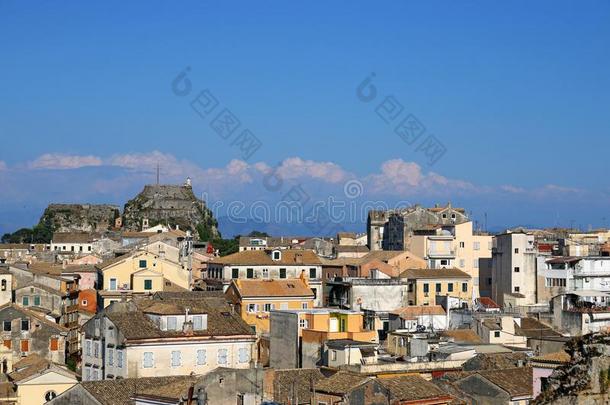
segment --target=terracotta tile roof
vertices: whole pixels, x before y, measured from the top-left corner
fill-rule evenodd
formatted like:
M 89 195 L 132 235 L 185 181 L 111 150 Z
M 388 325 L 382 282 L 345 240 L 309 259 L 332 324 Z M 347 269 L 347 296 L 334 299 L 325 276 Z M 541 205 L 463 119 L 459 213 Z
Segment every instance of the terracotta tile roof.
M 92 241 L 100 235 L 91 234 L 84 232 L 55 232 L 52 236 L 52 243 L 56 244 L 63 243 L 88 243 Z
M 165 382 L 137 391 L 133 396 L 141 397 L 161 399 L 179 400 L 188 395 L 188 390 L 190 386 L 196 384 L 200 377 L 192 375 L 184 379 L 177 379 Z
M 439 335 L 450 338 L 453 338 L 455 343 L 482 343 L 480 336 L 476 334 L 477 333 L 470 329 L 458 329 L 452 330 L 441 331 Z
M 488 297 L 480 297 L 476 299 L 480 304 L 486 308 L 488 308 L 499 309 L 500 307 L 497 303 L 490 298 Z
M 188 306 L 191 313 L 207 313 L 207 329 L 193 332 L 193 336 L 218 336 L 253 335 L 252 330 L 238 314 L 233 311 L 223 297 L 210 297 L 201 299 L 178 300 L 167 299 L 163 301 L 147 299 L 137 299 L 133 301 L 138 310 L 130 312 L 107 312 L 106 315 L 129 340 L 164 338 L 174 338 L 184 336 L 182 331 L 162 331 L 155 325 L 145 313 L 149 307 L 158 308 L 160 303 L 164 305 L 174 305 L 181 309 L 181 313 L 185 312 Z
M 367 246 L 361 245 L 339 245 L 335 247 L 336 252 L 341 253 L 358 253 L 369 252 L 369 248 Z
M 558 364 L 570 362 L 571 358 L 569 354 L 564 351 L 559 351 L 557 352 L 549 353 L 541 356 L 533 357 L 530 360 L 533 362 L 537 362 L 554 363 Z
M 39 322 L 45 325 L 54 329 L 59 333 L 66 332 L 70 331 L 65 327 L 47 319 L 41 314 L 37 312 L 24 308 L 13 303 L 9 303 L 4 305 L 0 306 L 0 311 L 8 308 L 12 308 L 14 310 L 32 318 L 34 318 Z
M 13 365 L 13 371 L 7 376 L 11 379 L 9 380 L 18 382 L 50 367 L 52 363 L 36 353 L 33 353 L 19 361 Z
M 311 250 L 300 249 L 296 250 L 288 249 L 283 249 L 281 252 L 281 260 L 275 260 L 272 259 L 269 251 L 263 250 L 253 250 L 238 252 L 223 257 L 215 258 L 209 262 L 213 264 L 232 265 L 267 265 L 272 266 L 291 265 L 289 266 L 301 265 L 305 266 L 310 265 L 321 265 L 321 262 L 317 255 Z
M 33 282 L 31 282 L 19 288 L 15 289 L 15 291 L 20 291 L 20 290 L 33 287 L 48 292 L 48 293 L 62 297 L 67 294 L 67 292 L 65 293 L 59 290 L 52 288 L 48 286 Z
M 379 378 L 378 381 L 391 392 L 391 397 L 393 401 L 407 401 L 430 400 L 440 398 L 450 399 L 449 396 L 435 385 L 418 375 L 409 375 L 405 376 L 386 378 Z
M 533 318 L 521 318 L 520 322 L 521 324 L 519 325 L 515 322 L 515 334 L 532 338 L 538 337 L 563 336 L 554 330 L 550 327 L 544 324 Z
M 533 394 L 533 373 L 531 367 L 520 367 L 522 368 L 517 368 L 497 370 L 491 370 L 479 371 L 478 373 L 485 378 L 509 393 L 511 397 L 531 397 Z
M 310 403 L 312 394 L 311 390 L 312 382 L 315 387 L 316 383 L 325 378 L 319 368 L 313 369 L 289 369 L 271 370 L 265 371 L 273 373 L 273 397 L 276 402 L 283 403 L 289 403 L 292 398 L 293 390 L 295 390 L 300 403 Z
M 480 353 L 467 361 L 462 366 L 463 370 L 468 371 L 486 370 L 507 369 L 515 368 L 520 364 L 524 364 L 528 358 L 527 352 L 510 352 L 508 353 Z
M 364 375 L 345 372 L 344 371 L 340 371 L 335 374 L 315 384 L 315 391 L 339 395 L 343 395 L 349 392 L 354 388 L 372 379 L 372 378 Z
M 393 310 L 391 313 L 399 316 L 403 319 L 407 320 L 412 320 L 419 316 L 434 315 L 446 315 L 445 310 L 439 305 L 430 305 L 428 306 L 409 306 Z
M 313 299 L 314 295 L 312 291 L 304 281 L 297 279 L 249 279 L 241 279 L 233 280 L 232 283 L 237 289 L 241 297 L 309 297 Z
M 416 279 L 437 279 L 450 278 L 471 279 L 470 275 L 457 268 L 441 268 L 439 269 L 410 269 L 403 272 L 400 276 L 401 278 Z
M 93 381 L 81 382 L 82 387 L 87 391 L 98 401 L 104 405 L 132 405 L 134 400 L 130 399 L 137 393 L 156 388 L 161 392 L 164 386 L 184 383 L 187 388 L 196 377 L 194 376 L 171 376 L 166 377 L 153 377 L 131 378 L 111 380 Z

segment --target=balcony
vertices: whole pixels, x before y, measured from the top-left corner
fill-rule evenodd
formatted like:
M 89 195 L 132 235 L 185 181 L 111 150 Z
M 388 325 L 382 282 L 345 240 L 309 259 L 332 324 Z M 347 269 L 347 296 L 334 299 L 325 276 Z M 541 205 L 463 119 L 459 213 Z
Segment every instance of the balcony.
M 76 305 L 68 305 L 66 308 L 66 313 L 71 313 L 76 312 L 80 309 L 79 308 L 78 304 L 74 304 Z
M 427 253 L 428 258 L 455 258 L 456 253 L 455 249 L 434 249 L 428 248 Z

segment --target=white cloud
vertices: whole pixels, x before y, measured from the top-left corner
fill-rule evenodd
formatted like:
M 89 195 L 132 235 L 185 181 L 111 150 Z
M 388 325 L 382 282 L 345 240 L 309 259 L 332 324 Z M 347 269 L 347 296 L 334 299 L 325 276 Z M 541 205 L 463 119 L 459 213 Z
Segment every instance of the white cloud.
M 310 160 L 304 160 L 298 157 L 291 157 L 284 160 L 277 169 L 277 173 L 284 179 L 292 179 L 304 177 L 308 177 L 325 181 L 331 183 L 337 183 L 346 179 L 350 175 L 337 164 L 330 162 L 321 162 Z
M 395 194 L 406 195 L 418 193 L 435 193 L 449 189 L 458 190 L 474 190 L 475 188 L 471 183 L 461 180 L 450 179 L 433 172 L 424 173 L 419 165 L 413 162 L 407 162 L 401 159 L 393 159 L 382 163 L 380 173 L 368 175 L 363 180 L 368 187 L 375 193 Z
M 516 193 L 514 194 L 523 193 L 527 191 L 524 188 L 516 186 L 510 185 L 502 185 L 501 187 L 500 185 L 500 190 L 510 193 Z
M 103 163 L 102 159 L 96 156 L 90 155 L 83 156 L 51 153 L 47 153 L 42 155 L 33 161 L 27 163 L 27 167 L 31 169 L 58 169 L 62 170 L 69 169 L 76 169 L 91 166 L 99 166 Z

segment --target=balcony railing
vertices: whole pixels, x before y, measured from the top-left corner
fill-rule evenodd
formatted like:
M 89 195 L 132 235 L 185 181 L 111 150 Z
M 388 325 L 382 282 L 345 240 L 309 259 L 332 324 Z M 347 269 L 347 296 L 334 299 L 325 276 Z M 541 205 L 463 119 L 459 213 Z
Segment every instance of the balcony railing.
M 449 257 L 455 257 L 456 252 L 455 249 L 451 249 L 447 250 L 443 249 L 444 250 L 432 249 L 429 248 L 427 251 L 427 256 L 430 257 L 444 257 L 442 258 Z

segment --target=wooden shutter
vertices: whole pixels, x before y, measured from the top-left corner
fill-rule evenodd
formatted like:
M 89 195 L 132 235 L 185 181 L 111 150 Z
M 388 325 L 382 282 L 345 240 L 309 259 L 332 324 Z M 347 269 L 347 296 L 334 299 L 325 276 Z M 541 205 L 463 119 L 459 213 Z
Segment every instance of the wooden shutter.
M 28 352 L 29 350 L 29 340 L 21 340 L 21 351 L 24 352 Z
M 57 351 L 58 349 L 58 338 L 51 338 L 50 345 L 51 351 Z

